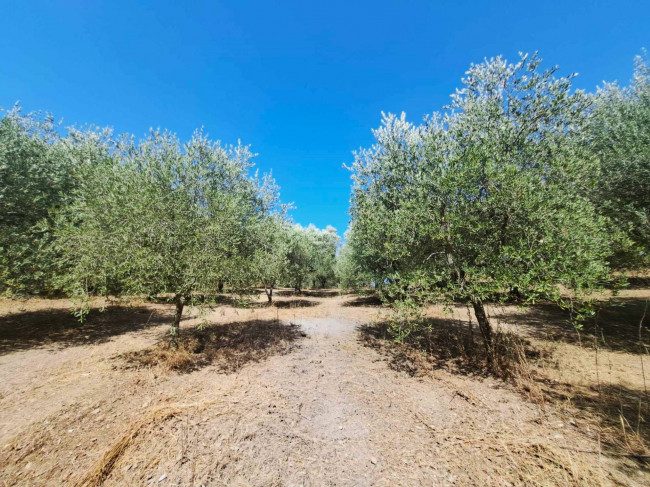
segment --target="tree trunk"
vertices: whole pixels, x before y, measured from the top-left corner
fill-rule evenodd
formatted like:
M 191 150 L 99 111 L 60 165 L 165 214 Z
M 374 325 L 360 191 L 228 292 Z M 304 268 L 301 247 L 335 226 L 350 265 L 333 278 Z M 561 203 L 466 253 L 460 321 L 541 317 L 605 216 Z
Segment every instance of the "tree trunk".
M 518 287 L 513 287 L 509 292 L 509 294 L 510 298 L 516 301 L 520 301 L 524 298 L 523 294 L 519 289 Z
M 184 296 L 176 295 L 174 299 L 175 304 L 176 308 L 174 319 L 171 330 L 171 336 L 170 343 L 172 348 L 177 349 L 178 345 L 177 339 L 179 335 L 180 331 L 180 323 L 185 303 Z
M 271 305 L 272 303 L 272 297 L 273 289 L 271 286 L 269 289 L 265 288 L 266 296 L 267 294 L 268 304 Z
M 217 285 L 219 294 L 223 292 L 224 284 L 223 280 L 218 280 Z
M 492 332 L 491 325 L 486 313 L 482 300 L 477 298 L 472 300 L 472 304 L 480 331 L 483 338 L 487 353 L 488 366 L 492 369 L 493 361 Z

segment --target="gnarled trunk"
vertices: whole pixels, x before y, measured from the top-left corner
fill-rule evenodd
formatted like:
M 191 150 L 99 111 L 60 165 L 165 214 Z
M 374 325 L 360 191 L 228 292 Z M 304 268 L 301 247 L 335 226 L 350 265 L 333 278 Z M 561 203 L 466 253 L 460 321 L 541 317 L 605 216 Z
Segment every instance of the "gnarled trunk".
M 179 335 L 180 331 L 180 323 L 185 303 L 184 297 L 180 295 L 175 295 L 174 301 L 176 309 L 174 319 L 171 330 L 171 336 L 170 343 L 171 347 L 175 349 L 178 348 L 178 344 L 177 339 Z
M 486 313 L 484 305 L 481 299 L 475 297 L 472 301 L 474 311 L 481 334 L 482 335 L 487 354 L 488 365 L 491 369 L 493 362 L 493 354 L 492 331 L 491 325 Z
M 272 303 L 272 301 L 273 287 L 266 288 L 265 286 L 265 291 L 267 296 L 268 304 L 271 305 Z

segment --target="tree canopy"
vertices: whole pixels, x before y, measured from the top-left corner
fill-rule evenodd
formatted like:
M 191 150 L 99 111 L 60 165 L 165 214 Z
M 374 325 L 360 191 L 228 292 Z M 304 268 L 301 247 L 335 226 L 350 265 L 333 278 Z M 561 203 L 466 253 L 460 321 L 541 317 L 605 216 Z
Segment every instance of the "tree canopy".
M 239 269 L 249 256 L 249 233 L 274 211 L 278 201 L 271 180 L 248 176 L 251 154 L 246 146 L 224 148 L 198 132 L 184 145 L 169 132 L 156 131 L 137 144 L 130 138 L 119 140 L 111 150 L 99 145 L 97 150 L 106 152 L 106 157 L 94 164 L 85 164 L 72 202 L 58 217 L 56 229 L 57 245 L 64 255 L 66 289 L 75 294 L 117 292 L 131 294 L 171 294 L 177 306 L 176 326 L 185 302 L 196 292 L 216 292 L 219 280 L 230 279 L 239 285 L 245 274 Z
M 593 199 L 600 211 L 610 219 L 615 240 L 615 254 L 612 259 L 615 266 L 626 268 L 647 264 L 650 248 L 650 69 L 644 56 L 636 56 L 634 75 L 629 87 L 622 87 L 615 83 L 606 84 L 593 96 L 594 104 L 590 127 L 593 149 L 600 166 L 601 175 L 596 189 L 593 193 Z
M 48 246 L 51 242 L 51 223 L 54 212 L 61 208 L 69 201 L 68 196 L 76 181 L 75 173 L 76 167 L 57 131 L 57 126 L 51 116 L 41 116 L 37 114 L 22 116 L 18 106 L 0 120 L 0 292 L 11 294 L 27 294 L 47 292 L 52 284 L 54 268 Z
M 471 67 L 446 112 L 429 117 L 418 127 L 395 115 L 384 115 L 382 127 L 375 131 L 376 143 L 372 148 L 358 152 L 351 168 L 353 175 L 352 225 L 350 239 L 360 261 L 378 283 L 388 281 L 401 284 L 393 289 L 417 288 L 448 299 L 466 300 L 472 304 L 487 346 L 491 346 L 491 329 L 482 302 L 515 291 L 532 300 L 541 295 L 559 300 L 562 287 L 585 293 L 608 273 L 609 242 L 604 233 L 605 222 L 589 198 L 597 183 L 597 165 L 587 149 L 585 130 L 590 99 L 584 92 L 571 90 L 571 76 L 555 78 L 556 67 L 542 72 L 539 57 L 522 55 L 519 61 L 511 65 L 499 57 Z

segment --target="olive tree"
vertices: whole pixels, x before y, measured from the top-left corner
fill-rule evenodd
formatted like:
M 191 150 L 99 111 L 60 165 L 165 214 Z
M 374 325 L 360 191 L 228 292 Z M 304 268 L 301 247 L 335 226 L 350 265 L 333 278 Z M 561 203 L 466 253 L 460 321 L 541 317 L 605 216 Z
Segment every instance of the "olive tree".
M 67 196 L 75 185 L 75 166 L 51 116 L 42 117 L 37 114 L 21 115 L 19 107 L 15 107 L 0 120 L 0 292 L 12 294 L 34 294 L 51 292 L 55 265 L 49 250 L 52 239 L 51 226 L 54 212 L 66 204 Z
M 312 287 L 318 287 L 323 288 L 329 285 L 334 285 L 336 280 L 336 254 L 340 239 L 335 228 L 330 225 L 321 230 L 312 224 L 306 227 L 295 224 L 289 231 L 287 246 L 287 257 L 288 263 L 285 281 L 292 286 L 299 293 L 305 284 L 311 283 Z
M 269 305 L 273 303 L 273 290 L 287 275 L 288 267 L 289 235 L 290 229 L 280 213 L 271 217 L 261 220 L 254 230 L 254 236 L 255 242 L 250 263 L 255 281 L 261 283 L 266 294 Z
M 613 230 L 620 232 L 624 238 L 618 238 L 614 263 L 618 267 L 632 267 L 647 262 L 650 249 L 650 68 L 643 56 L 636 56 L 634 76 L 629 86 L 621 87 L 615 83 L 606 84 L 594 95 L 594 107 L 590 125 L 593 149 L 599 161 L 601 172 L 597 189 L 592 194 L 597 208 L 613 222 Z
M 344 291 L 349 289 L 356 290 L 370 285 L 373 279 L 372 275 L 368 272 L 367 267 L 363 266 L 359 253 L 359 249 L 356 244 L 360 243 L 357 239 L 353 238 L 353 234 L 351 230 L 347 230 L 344 236 L 346 241 L 341 247 L 336 259 L 336 276 L 340 289 Z
M 301 225 L 293 225 L 288 229 L 286 250 L 287 264 L 285 275 L 285 282 L 289 285 L 294 288 L 295 292 L 300 293 L 314 271 L 313 246 L 313 242 L 309 237 Z
M 607 273 L 606 257 L 610 251 L 602 220 L 587 196 L 594 189 L 598 170 L 587 150 L 583 135 L 589 98 L 583 92 L 571 90 L 571 76 L 555 78 L 556 67 L 542 72 L 538 56 L 524 56 L 512 65 L 498 57 L 470 67 L 446 114 L 435 114 L 418 127 L 395 115 L 384 116 L 383 126 L 374 132 L 377 142 L 372 148 L 358 152 L 351 168 L 353 175 L 352 223 L 350 239 L 358 249 L 357 257 L 378 283 L 390 282 L 400 291 L 419 289 L 451 299 L 463 299 L 472 305 L 490 358 L 492 355 L 492 328 L 483 303 L 513 291 L 533 300 L 540 296 L 560 300 L 562 288 L 585 293 Z
M 123 294 L 169 294 L 175 304 L 176 310 L 171 331 L 173 337 L 177 336 L 184 307 L 196 292 L 213 292 L 226 277 L 233 283 L 246 274 L 241 270 L 249 258 L 247 242 L 249 229 L 266 217 L 275 201 L 275 196 L 265 182 L 248 176 L 251 154 L 247 146 L 225 147 L 210 141 L 202 132 L 196 132 L 187 143 L 181 144 L 176 136 L 168 132 L 152 131 L 149 137 L 137 143 L 131 138 L 122 138 L 105 158 L 92 165 L 85 165 L 73 201 L 59 216 L 57 223 L 58 246 L 64 254 L 67 290 L 76 294 L 107 293 L 117 286 Z
M 307 234 L 311 240 L 312 254 L 312 279 L 313 287 L 325 288 L 329 285 L 333 285 L 336 278 L 336 254 L 340 239 L 335 228 L 329 225 L 322 231 L 311 224 L 306 230 Z

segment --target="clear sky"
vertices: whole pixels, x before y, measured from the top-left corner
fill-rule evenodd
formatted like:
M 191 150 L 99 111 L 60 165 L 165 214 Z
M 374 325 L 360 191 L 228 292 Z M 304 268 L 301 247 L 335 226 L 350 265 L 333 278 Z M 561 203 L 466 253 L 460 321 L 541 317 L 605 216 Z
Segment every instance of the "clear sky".
M 604 80 L 626 81 L 631 77 L 633 57 L 644 47 L 650 48 L 650 0 L 544 1 L 439 0 L 347 1 L 198 1 L 0 0 L 0 107 L 9 108 L 18 99 L 26 111 L 48 110 L 67 125 L 91 123 L 142 136 L 152 127 L 168 128 L 186 139 L 196 127 L 204 126 L 212 138 L 231 144 L 240 139 L 260 155 L 255 162 L 264 172 L 272 169 L 285 201 L 295 202 L 294 220 L 302 224 L 333 225 L 342 233 L 347 226 L 350 179 L 342 164 L 352 162 L 352 151 L 372 143 L 371 128 L 378 127 L 381 111 L 405 112 L 413 122 L 445 105 L 470 63 L 501 54 L 513 60 L 518 51 L 538 51 L 548 64 L 560 64 L 561 74 L 580 73 L 574 85 L 591 91 Z

